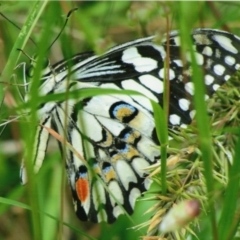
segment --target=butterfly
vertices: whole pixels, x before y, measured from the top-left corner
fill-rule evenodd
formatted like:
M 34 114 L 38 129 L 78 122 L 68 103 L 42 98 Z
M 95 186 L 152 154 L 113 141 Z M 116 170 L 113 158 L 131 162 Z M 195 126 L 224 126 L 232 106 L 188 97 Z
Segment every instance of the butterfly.
M 167 47 L 169 47 L 169 66 L 168 70 L 170 88 L 169 93 L 169 104 L 168 125 L 170 129 L 176 126 L 183 127 L 191 123 L 194 113 L 192 99 L 195 90 L 192 80 L 191 62 L 190 51 L 182 53 L 179 31 L 171 31 L 168 39 L 163 40 L 161 44 L 156 44 L 154 36 L 135 40 L 112 48 L 104 54 L 98 56 L 91 52 L 81 53 L 43 69 L 40 81 L 39 94 L 41 96 L 66 92 L 78 91 L 79 98 L 72 98 L 62 101 L 53 101 L 39 104 L 38 112 L 39 124 L 36 134 L 34 146 L 34 171 L 38 172 L 44 159 L 50 133 L 48 129 L 54 127 L 60 136 L 66 136 L 67 141 L 83 158 L 70 149 L 66 147 L 66 168 L 69 182 L 72 192 L 74 207 L 78 218 L 84 221 L 89 220 L 96 223 L 103 221 L 113 223 L 119 216 L 125 212 L 132 215 L 136 199 L 149 188 L 150 183 L 146 176 L 144 169 L 160 160 L 159 141 L 157 137 L 152 105 L 149 99 L 157 102 L 162 108 L 163 102 L 165 71 L 165 60 L 167 56 Z M 192 45 L 195 55 L 197 65 L 203 69 L 204 81 L 206 88 L 207 99 L 239 69 L 240 55 L 240 38 L 228 32 L 211 29 L 196 29 L 191 32 Z M 133 90 L 141 93 L 143 95 L 111 94 L 104 94 L 87 97 L 81 97 L 81 92 L 85 89 L 98 89 L 100 93 L 102 89 Z M 24 161 L 20 173 L 21 179 L 23 184 L 27 182 L 27 176 Z M 184 61 L 181 59 L 184 53 Z

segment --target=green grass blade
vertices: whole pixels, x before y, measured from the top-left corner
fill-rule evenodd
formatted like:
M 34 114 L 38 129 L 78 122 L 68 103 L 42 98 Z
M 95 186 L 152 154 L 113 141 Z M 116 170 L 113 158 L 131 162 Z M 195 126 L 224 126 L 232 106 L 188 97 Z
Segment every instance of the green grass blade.
M 212 231 L 214 239 L 218 239 L 217 234 L 216 220 L 214 204 L 214 181 L 213 177 L 212 150 L 212 144 L 210 131 L 210 127 L 209 125 L 210 121 L 207 115 L 207 110 L 206 103 L 204 98 L 205 94 L 205 88 L 204 84 L 202 80 L 203 79 L 203 75 L 201 71 L 197 65 L 195 60 L 193 51 L 191 51 L 193 75 L 194 88 L 196 89 L 194 96 L 194 104 L 196 111 L 196 119 L 198 131 L 198 135 L 204 168 L 204 175 L 206 180 L 206 184 L 208 196 L 208 201 L 210 213 L 211 222 L 212 226 Z
M 153 107 L 155 123 L 156 123 L 156 130 L 158 138 L 160 141 L 161 161 L 161 178 L 162 188 L 161 190 L 163 194 L 165 194 L 167 190 L 167 186 L 166 173 L 167 169 L 166 168 L 167 160 L 167 156 L 168 136 L 168 128 L 166 120 L 166 115 L 164 111 L 159 105 L 159 104 L 153 101 L 151 101 L 152 107 Z
M 222 213 L 219 221 L 218 228 L 220 240 L 233 239 L 234 235 L 235 235 L 236 231 L 233 226 L 239 224 L 239 218 L 238 221 L 234 223 L 236 220 L 234 217 L 236 209 L 237 209 L 237 204 L 239 196 L 239 192 L 240 170 L 240 160 L 239 162 L 240 156 L 240 134 L 237 136 L 239 136 L 235 149 L 235 154 L 232 165 L 229 172 L 229 178 L 227 188 L 226 188 L 224 201 Z
M 29 15 L 17 38 L 10 54 L 8 58 L 8 60 L 2 72 L 1 81 L 8 82 L 10 80 L 15 68 L 19 58 L 21 52 L 16 49 L 23 49 L 27 42 L 31 34 L 33 29 L 42 13 L 44 8 L 45 8 L 47 1 L 37 1 L 35 2 L 29 2 L 30 5 L 32 5 L 30 12 L 29 10 Z M 0 102 L 1 102 L 4 96 L 5 90 L 6 92 L 6 87 L 2 87 L 4 88 L 0 88 Z
M 210 132 L 209 119 L 207 115 L 207 110 L 206 103 L 204 98 L 205 94 L 205 87 L 203 79 L 203 74 L 196 61 L 193 49 L 186 46 L 193 46 L 188 33 L 192 31 L 185 26 L 192 27 L 187 23 L 191 22 L 193 25 L 194 14 L 198 11 L 193 4 L 182 2 L 180 4 L 182 15 L 187 17 L 180 19 L 181 22 L 180 27 L 181 41 L 183 50 L 190 49 L 191 58 L 192 62 L 192 80 L 194 84 L 194 88 L 195 90 L 193 98 L 194 102 L 194 106 L 196 110 L 196 120 L 198 132 L 198 135 L 204 168 L 204 174 L 206 181 L 207 192 L 208 196 L 209 214 L 211 220 L 212 230 L 212 235 L 213 239 L 218 239 L 217 232 L 216 219 L 213 199 L 214 189 L 213 171 L 212 160 L 212 147 L 211 136 Z M 188 17 L 188 12 L 191 13 Z
M 4 204 L 21 208 L 31 211 L 32 211 L 31 207 L 29 205 L 22 203 L 21 202 L 6 198 L 0 197 L 0 203 Z M 86 234 L 78 229 L 72 226 L 67 223 L 63 222 L 63 226 L 64 225 L 68 227 L 81 235 L 87 237 L 87 239 L 93 240 L 97 240 L 96 239 L 92 237 L 87 234 Z M 58 222 L 59 220 L 59 218 L 51 215 L 51 214 L 45 212 L 40 210 L 39 213 L 44 215 L 50 219 L 54 220 Z

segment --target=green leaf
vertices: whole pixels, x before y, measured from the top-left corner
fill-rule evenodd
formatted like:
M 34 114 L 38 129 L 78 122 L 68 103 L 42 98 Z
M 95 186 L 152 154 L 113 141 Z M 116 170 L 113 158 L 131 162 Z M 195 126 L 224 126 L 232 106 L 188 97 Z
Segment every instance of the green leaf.
M 237 205 L 239 198 L 239 193 L 240 171 L 240 160 L 239 162 L 240 156 L 240 132 L 239 130 L 237 145 L 236 143 L 235 151 L 235 155 L 233 159 L 233 163 L 229 171 L 229 178 L 227 186 L 225 192 L 223 207 L 221 215 L 218 226 L 219 235 L 219 239 L 222 240 L 229 240 L 233 239 L 233 238 L 236 233 L 240 220 L 239 213 L 240 209 Z

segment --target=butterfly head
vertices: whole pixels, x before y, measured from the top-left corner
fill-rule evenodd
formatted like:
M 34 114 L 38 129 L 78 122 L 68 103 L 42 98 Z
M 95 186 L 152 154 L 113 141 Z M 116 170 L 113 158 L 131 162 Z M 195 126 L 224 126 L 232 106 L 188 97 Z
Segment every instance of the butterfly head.
M 26 71 L 27 77 L 32 78 L 34 74 L 34 72 L 38 65 L 36 64 L 40 64 L 41 70 L 41 76 L 43 76 L 50 72 L 51 72 L 51 67 L 49 59 L 45 58 L 40 61 L 39 60 L 39 56 L 35 54 L 31 59 L 30 57 L 30 62 L 29 66 Z

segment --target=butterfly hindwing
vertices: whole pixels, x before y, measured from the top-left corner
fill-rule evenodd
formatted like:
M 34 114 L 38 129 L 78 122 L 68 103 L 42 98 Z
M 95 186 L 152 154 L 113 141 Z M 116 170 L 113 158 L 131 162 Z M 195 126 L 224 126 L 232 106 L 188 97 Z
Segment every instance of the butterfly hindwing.
M 85 102 L 81 110 L 76 107 L 73 111 L 72 117 L 75 127 L 71 127 L 67 130 L 71 137 L 70 143 L 76 149 L 82 149 L 81 153 L 86 159 L 90 159 L 89 164 L 91 168 L 89 170 L 82 161 L 75 156 L 69 153 L 69 157 L 67 165 L 75 169 L 71 172 L 75 177 L 70 176 L 70 181 L 73 193 L 75 203 L 77 207 L 77 212 L 82 212 L 82 207 L 85 211 L 89 219 L 95 222 L 102 220 L 110 222 L 114 221 L 124 210 L 131 214 L 133 210 L 136 199 L 146 189 L 147 181 L 144 185 L 144 168 L 159 160 L 159 149 L 156 143 L 152 140 L 151 129 L 154 130 L 154 124 L 152 115 L 136 103 L 126 96 L 124 100 L 121 95 L 107 95 L 94 97 Z M 83 198 L 83 195 L 79 194 L 78 189 L 84 189 L 86 186 L 88 198 Z M 98 181 L 96 175 L 103 181 Z M 78 214 L 81 220 L 82 215 Z M 84 147 L 79 148 L 79 144 Z

